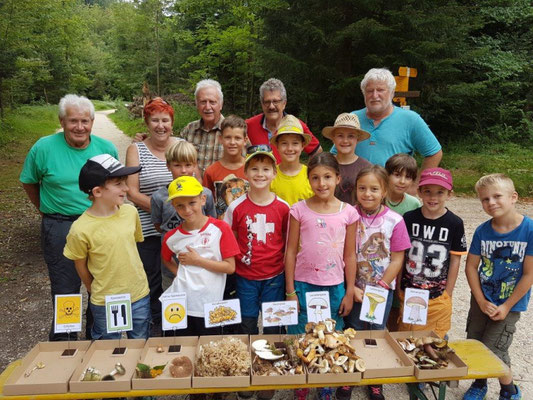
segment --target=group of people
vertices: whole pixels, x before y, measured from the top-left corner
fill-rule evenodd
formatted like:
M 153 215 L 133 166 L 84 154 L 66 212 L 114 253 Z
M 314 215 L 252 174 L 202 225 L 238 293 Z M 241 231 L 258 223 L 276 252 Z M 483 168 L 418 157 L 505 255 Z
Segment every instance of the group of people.
M 288 96 L 281 81 L 272 78 L 261 84 L 260 97 L 263 113 L 246 120 L 236 116 L 222 117 L 223 94 L 219 83 L 210 79 L 197 83 L 195 97 L 200 119 L 187 125 L 177 139 L 172 134 L 174 109 L 159 97 L 145 104 L 144 114 L 148 136 L 140 135 L 127 151 L 126 166 L 119 163 L 114 145 L 91 134 L 95 107 L 85 98 L 67 94 L 60 102 L 59 116 L 63 132 L 42 138 L 29 150 L 20 179 L 31 201 L 43 215 L 42 230 L 43 249 L 50 276 L 52 295 L 80 292 L 80 278 L 90 295 L 86 336 L 95 339 L 115 338 L 105 330 L 105 295 L 130 293 L 134 328 L 127 335 L 136 339 L 161 334 L 161 309 L 159 298 L 163 292 L 186 292 L 188 319 L 183 335 L 219 334 L 221 330 L 204 326 L 204 304 L 230 298 L 240 299 L 242 322 L 233 332 L 248 334 L 258 333 L 258 320 L 262 302 L 292 300 L 298 303 L 298 325 L 288 327 L 288 334 L 304 333 L 307 321 L 306 292 L 329 291 L 331 314 L 338 328 L 368 329 L 367 323 L 359 318 L 365 286 L 378 285 L 388 291 L 383 323 L 372 328 L 396 330 L 431 329 L 444 338 L 451 326 L 453 289 L 458 275 L 461 256 L 467 254 L 466 272 L 472 295 L 466 336 L 480 340 L 510 366 L 508 350 L 519 314 L 527 308 L 533 277 L 533 221 L 514 210 L 517 194 L 511 179 L 499 173 L 480 178 L 475 187 L 485 211 L 491 218 L 476 230 L 468 254 L 463 221 L 445 207 L 454 187 L 451 172 L 438 167 L 443 154 L 439 142 L 418 113 L 393 106 L 395 79 L 387 69 L 371 69 L 361 83 L 366 108 L 338 116 L 333 125 L 322 129 L 322 136 L 334 142 L 331 152 L 323 152 L 317 139 L 300 119 L 284 112 Z M 426 326 L 402 324 L 403 298 L 406 288 L 429 290 L 429 300 Z M 501 379 L 500 399 L 522 399 L 510 373 Z M 477 379 L 463 397 L 467 400 L 483 399 L 487 391 L 487 380 Z M 382 386 L 369 386 L 369 399 L 385 399 Z M 340 400 L 351 398 L 352 387 L 339 387 L 334 394 Z M 411 154 L 416 152 L 424 156 L 420 170 Z M 331 397 L 332 391 L 325 387 L 317 392 L 321 398 Z M 299 161 L 303 151 L 310 155 L 307 166 Z M 303 400 L 308 392 L 302 388 L 294 393 Z M 50 330 L 50 340 L 66 339 Z M 278 332 L 278 328 L 264 328 L 264 333 Z M 262 392 L 257 397 L 270 398 L 272 393 Z M 124 203 L 127 196 L 136 208 Z

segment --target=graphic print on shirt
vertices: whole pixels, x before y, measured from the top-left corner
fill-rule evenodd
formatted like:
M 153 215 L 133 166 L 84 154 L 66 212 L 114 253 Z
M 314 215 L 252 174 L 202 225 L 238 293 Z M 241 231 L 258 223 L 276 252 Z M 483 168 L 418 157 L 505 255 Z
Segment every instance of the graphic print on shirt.
M 215 206 L 217 214 L 221 219 L 228 207 L 231 203 L 249 191 L 249 183 L 245 180 L 234 175 L 235 174 L 230 174 L 222 181 L 214 181 L 216 201 Z
M 413 287 L 430 291 L 430 298 L 434 298 L 440 296 L 446 287 L 449 263 L 450 239 L 450 230 L 444 226 L 429 225 L 418 223 L 412 223 L 411 228 L 410 236 L 412 246 L 409 250 L 406 265 L 406 274 L 404 278 L 402 287 Z
M 363 287 L 368 283 L 374 283 L 380 280 L 384 273 L 385 267 L 382 260 L 388 260 L 390 253 L 386 246 L 385 233 L 377 231 L 371 234 L 359 249 L 359 254 L 363 257 L 364 261 L 358 262 L 358 270 L 357 277 L 358 283 Z
M 316 218 L 315 226 L 320 231 L 316 242 L 317 248 L 319 253 L 325 256 L 321 263 L 310 262 L 310 267 L 316 272 L 322 271 L 323 272 L 330 270 L 337 267 L 337 261 L 339 254 L 343 254 L 344 250 L 345 231 L 341 229 L 336 229 L 326 223 L 325 219 L 321 218 Z M 325 258 L 325 263 L 323 262 Z
M 252 220 L 249 215 L 245 218 L 247 230 L 247 252 L 242 256 L 241 260 L 245 265 L 250 266 L 252 261 L 252 251 L 254 235 L 258 244 L 261 243 L 266 244 L 267 238 L 269 233 L 275 232 L 275 223 L 271 222 L 266 222 L 266 214 L 255 214 Z
M 481 240 L 482 258 L 482 263 L 479 274 L 484 293 L 490 298 L 504 300 L 510 297 L 514 290 L 521 276 L 522 266 L 527 245 L 527 242 L 501 241 L 485 241 Z

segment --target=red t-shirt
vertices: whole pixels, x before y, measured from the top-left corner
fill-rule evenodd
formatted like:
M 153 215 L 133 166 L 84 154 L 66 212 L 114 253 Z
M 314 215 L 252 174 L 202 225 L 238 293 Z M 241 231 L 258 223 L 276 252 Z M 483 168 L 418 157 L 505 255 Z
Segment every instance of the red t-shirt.
M 270 144 L 269 132 L 263 127 L 264 114 L 261 113 L 246 120 L 247 126 L 247 133 L 249 140 L 252 145 L 265 144 Z M 320 144 L 317 138 L 313 134 L 305 123 L 300 119 L 304 132 L 311 136 L 311 141 L 303 150 L 308 154 L 312 153 Z M 282 161 L 276 147 L 273 145 L 273 152 L 276 158 L 278 164 Z
M 262 206 L 256 204 L 245 195 L 232 202 L 226 212 L 224 219 L 236 234 L 241 254 L 236 257 L 236 274 L 250 280 L 265 280 L 278 275 L 284 271 L 284 258 L 285 244 L 288 224 L 289 206 L 286 202 L 276 196 L 270 204 Z

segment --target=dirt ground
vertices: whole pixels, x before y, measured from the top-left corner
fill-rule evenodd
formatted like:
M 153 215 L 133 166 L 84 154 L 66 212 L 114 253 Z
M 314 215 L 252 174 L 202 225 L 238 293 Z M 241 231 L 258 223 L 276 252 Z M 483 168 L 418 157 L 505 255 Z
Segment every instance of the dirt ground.
M 47 340 L 52 314 L 49 282 L 46 266 L 43 260 L 40 245 L 40 217 L 26 197 L 21 187 L 0 189 L 0 202 L 4 193 L 15 191 L 19 195 L 16 212 L 0 212 L 1 225 L 0 230 L 0 307 L 1 312 L 0 335 L 0 371 L 4 370 L 9 363 L 24 356 L 37 342 Z M 522 389 L 524 399 L 533 399 L 533 368 L 530 361 L 533 357 L 533 348 L 530 328 L 533 324 L 533 304 L 530 309 L 521 316 L 511 349 L 511 355 L 515 379 Z M 469 306 L 470 291 L 464 273 L 464 260 L 454 294 L 454 308 L 451 331 L 449 333 L 451 340 L 465 338 L 465 323 Z M 476 198 L 456 197 L 449 202 L 449 208 L 464 219 L 467 238 L 469 241 L 476 227 L 487 218 Z M 131 142 L 129 138 L 122 134 L 106 116 L 109 112 L 97 112 L 93 132 L 98 135 L 110 139 L 117 145 L 122 161 L 124 160 L 126 146 Z M 404 385 L 386 385 L 385 392 L 386 398 L 409 399 Z M 461 399 L 470 382 L 461 381 L 458 388 L 448 389 L 447 399 Z M 490 380 L 487 400 L 498 399 L 499 386 L 496 380 Z M 517 207 L 520 212 L 533 218 L 533 202 L 520 202 Z M 362 387 L 354 390 L 352 399 L 367 399 L 366 392 Z M 276 394 L 276 399 L 289 398 L 293 395 L 288 391 L 281 391 Z

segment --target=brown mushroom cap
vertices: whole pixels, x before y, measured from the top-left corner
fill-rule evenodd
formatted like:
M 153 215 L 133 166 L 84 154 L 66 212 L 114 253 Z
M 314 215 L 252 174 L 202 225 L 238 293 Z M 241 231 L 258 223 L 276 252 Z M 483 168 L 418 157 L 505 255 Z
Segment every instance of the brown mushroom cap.
M 176 378 L 189 377 L 192 373 L 192 362 L 188 357 L 184 356 L 180 356 L 175 358 L 171 361 L 171 365 L 169 366 L 169 370 L 172 377 Z
M 414 306 L 420 306 L 420 307 L 425 309 L 427 307 L 427 303 L 426 302 L 422 297 L 417 296 L 413 296 L 406 300 L 406 305 L 411 307 Z

